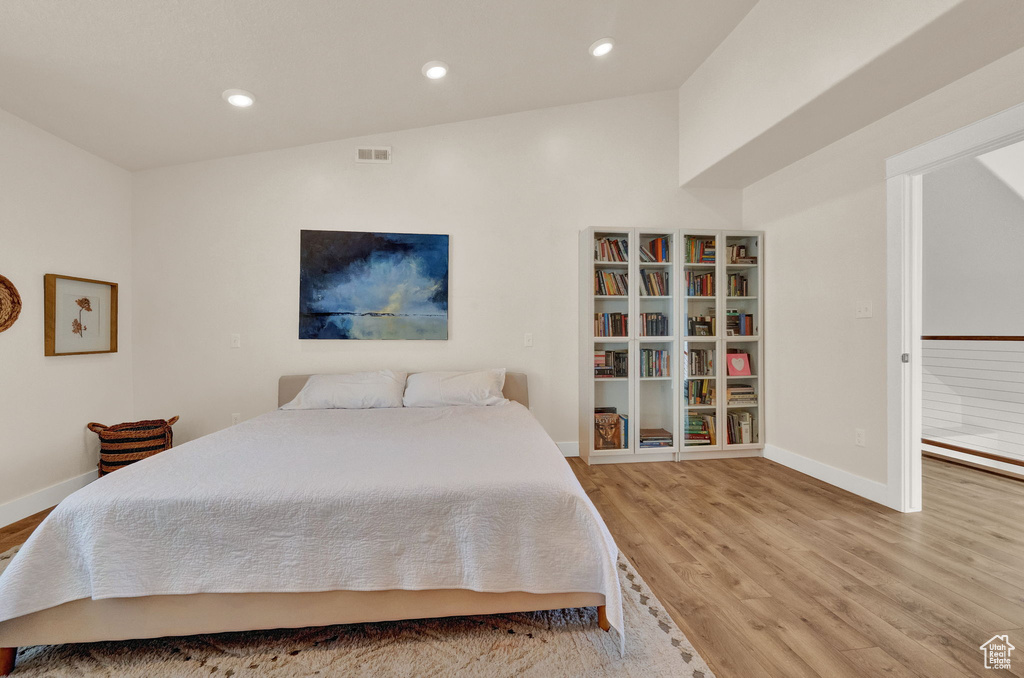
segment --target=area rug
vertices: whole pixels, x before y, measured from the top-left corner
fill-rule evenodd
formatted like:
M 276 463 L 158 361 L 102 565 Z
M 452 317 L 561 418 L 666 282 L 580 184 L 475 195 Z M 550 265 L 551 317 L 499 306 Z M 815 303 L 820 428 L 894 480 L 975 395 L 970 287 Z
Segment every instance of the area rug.
M 626 633 L 626 655 L 620 657 L 617 632 L 605 633 L 597 628 L 596 608 L 572 609 L 500 615 L 433 619 L 127 641 L 22 648 L 13 676 L 59 678 L 98 676 L 125 678 L 244 678 L 262 676 L 293 678 L 312 676 L 534 676 L 548 678 L 563 676 L 610 676 L 628 678 L 714 678 L 712 673 L 626 558 L 620 555 L 617 569 L 622 586 Z M 0 573 L 8 565 L 17 548 L 0 554 Z

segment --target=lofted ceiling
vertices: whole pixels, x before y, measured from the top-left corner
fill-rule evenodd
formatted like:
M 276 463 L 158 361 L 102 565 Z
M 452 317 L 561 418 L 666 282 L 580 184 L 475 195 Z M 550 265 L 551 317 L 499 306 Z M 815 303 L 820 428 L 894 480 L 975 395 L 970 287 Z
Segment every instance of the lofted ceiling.
M 756 0 L 240 0 L 217 2 L 204 0 L 3 0 L 0 4 L 0 107 L 119 166 L 135 170 L 679 87 L 755 4 Z M 239 87 L 255 93 L 258 102 L 250 109 L 234 109 L 221 99 L 222 90 Z M 443 59 L 452 69 L 444 80 L 429 81 L 420 73 L 423 63 Z M 600 59 L 590 56 L 587 46 L 605 35 L 616 39 L 614 52 Z

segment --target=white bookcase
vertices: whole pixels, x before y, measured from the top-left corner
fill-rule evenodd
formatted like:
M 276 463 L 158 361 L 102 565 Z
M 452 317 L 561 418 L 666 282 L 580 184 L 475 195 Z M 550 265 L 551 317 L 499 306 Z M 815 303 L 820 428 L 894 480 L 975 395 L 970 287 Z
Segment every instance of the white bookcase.
M 667 461 L 676 459 L 679 429 L 677 315 L 676 235 L 672 230 L 632 229 L 588 229 L 581 234 L 580 431 L 581 455 L 589 462 Z M 618 424 L 624 431 L 617 446 L 609 445 L 608 438 L 599 434 L 594 408 L 615 408 Z M 598 293 L 610 290 L 597 290 L 597 275 L 625 275 L 627 282 L 626 294 L 612 295 Z M 624 243 L 625 261 L 607 261 L 596 245 L 601 241 Z M 605 354 L 613 374 L 597 375 L 595 355 Z M 595 317 L 614 319 L 617 313 L 628 318 L 626 323 L 598 323 Z M 641 248 L 654 254 L 655 261 L 641 261 Z M 642 432 L 661 431 L 661 439 L 642 438 Z M 609 336 L 600 327 L 615 324 Z M 625 374 L 614 366 L 617 361 L 625 368 Z M 602 425 L 601 432 L 608 432 L 610 427 Z
M 763 233 L 751 231 L 624 229 L 590 229 L 580 233 L 580 455 L 589 463 L 683 460 L 758 455 L 763 447 L 763 268 Z M 749 365 L 750 375 L 731 375 L 728 362 Z M 652 262 L 640 253 L 652 253 Z M 619 426 L 629 432 L 616 435 Z M 597 289 L 599 276 L 605 289 Z

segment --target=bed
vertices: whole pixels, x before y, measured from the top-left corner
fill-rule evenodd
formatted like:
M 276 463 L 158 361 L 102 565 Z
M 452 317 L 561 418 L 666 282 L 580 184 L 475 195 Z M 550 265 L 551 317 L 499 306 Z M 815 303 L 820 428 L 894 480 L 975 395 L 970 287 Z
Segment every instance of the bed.
M 275 411 L 190 442 L 109 475 L 68 497 L 35 531 L 0 579 L 0 676 L 12 671 L 17 646 L 128 639 L 578 607 L 598 607 L 601 628 L 622 627 L 621 599 L 615 567 L 617 550 L 608 530 L 557 449 L 529 411 L 525 374 L 507 373 L 504 392 L 510 403 L 488 407 L 398 408 L 391 410 Z M 281 377 L 278 403 L 289 402 L 305 383 L 308 374 Z

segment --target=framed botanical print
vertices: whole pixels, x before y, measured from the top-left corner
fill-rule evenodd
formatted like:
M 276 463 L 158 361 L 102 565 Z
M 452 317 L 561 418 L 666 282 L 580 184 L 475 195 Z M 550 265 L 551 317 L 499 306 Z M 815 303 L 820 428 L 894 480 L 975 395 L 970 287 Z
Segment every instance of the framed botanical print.
M 117 352 L 117 313 L 118 287 L 116 283 L 46 273 L 44 277 L 44 290 L 45 356 L 54 356 Z

